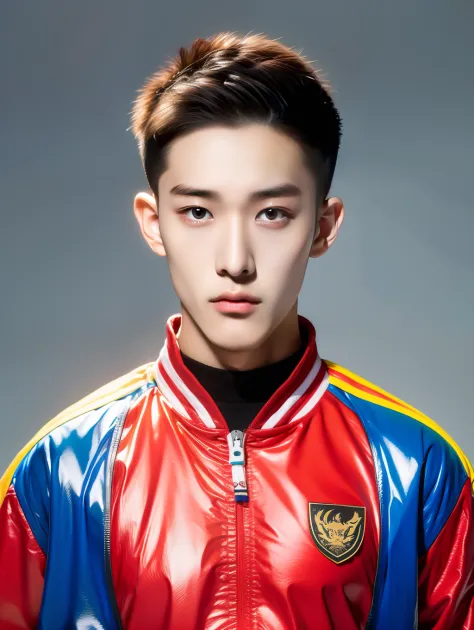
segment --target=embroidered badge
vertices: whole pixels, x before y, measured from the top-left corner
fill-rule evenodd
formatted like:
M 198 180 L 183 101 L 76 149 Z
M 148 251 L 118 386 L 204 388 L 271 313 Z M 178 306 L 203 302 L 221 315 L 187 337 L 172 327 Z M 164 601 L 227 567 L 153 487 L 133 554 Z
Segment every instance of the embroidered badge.
M 360 547 L 364 536 L 366 515 L 365 507 L 315 503 L 309 502 L 309 511 L 310 530 L 314 541 L 321 552 L 334 563 L 339 564 L 349 559 L 355 555 Z

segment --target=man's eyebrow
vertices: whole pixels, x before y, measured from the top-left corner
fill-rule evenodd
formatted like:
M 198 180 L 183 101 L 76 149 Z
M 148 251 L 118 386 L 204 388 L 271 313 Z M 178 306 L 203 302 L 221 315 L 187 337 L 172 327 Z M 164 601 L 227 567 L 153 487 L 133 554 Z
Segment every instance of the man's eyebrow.
M 290 183 L 286 183 L 277 186 L 255 191 L 249 195 L 250 201 L 258 201 L 276 197 L 301 196 L 302 192 L 298 186 Z M 218 192 L 186 186 L 182 184 L 178 184 L 170 190 L 170 194 L 184 196 L 200 197 L 206 199 L 219 201 L 222 198 Z

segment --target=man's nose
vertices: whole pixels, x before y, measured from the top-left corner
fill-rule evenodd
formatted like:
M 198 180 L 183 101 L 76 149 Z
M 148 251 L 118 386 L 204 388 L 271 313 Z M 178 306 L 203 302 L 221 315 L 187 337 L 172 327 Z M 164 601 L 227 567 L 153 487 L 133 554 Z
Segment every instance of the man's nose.
M 253 249 L 249 233 L 241 217 L 234 216 L 222 226 L 222 230 L 218 235 L 219 240 L 216 259 L 216 270 L 219 275 L 229 275 L 233 277 L 238 277 L 242 275 L 252 275 L 255 271 L 255 263 L 252 249 Z

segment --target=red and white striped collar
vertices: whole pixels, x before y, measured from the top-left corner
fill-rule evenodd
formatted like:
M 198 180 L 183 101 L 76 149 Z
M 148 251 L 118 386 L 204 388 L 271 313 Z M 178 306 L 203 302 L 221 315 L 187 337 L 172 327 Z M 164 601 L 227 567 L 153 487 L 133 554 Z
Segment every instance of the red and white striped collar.
M 326 366 L 317 353 L 315 329 L 311 322 L 299 315 L 299 324 L 307 329 L 307 345 L 303 356 L 289 377 L 269 399 L 251 423 L 250 429 L 269 429 L 293 423 L 312 412 L 328 387 L 328 379 Z M 181 323 L 181 314 L 176 314 L 169 318 L 166 325 L 166 339 L 155 365 L 155 378 L 160 391 L 177 413 L 199 426 L 211 429 L 227 429 L 227 425 L 215 402 L 184 364 L 181 357 L 177 337 Z

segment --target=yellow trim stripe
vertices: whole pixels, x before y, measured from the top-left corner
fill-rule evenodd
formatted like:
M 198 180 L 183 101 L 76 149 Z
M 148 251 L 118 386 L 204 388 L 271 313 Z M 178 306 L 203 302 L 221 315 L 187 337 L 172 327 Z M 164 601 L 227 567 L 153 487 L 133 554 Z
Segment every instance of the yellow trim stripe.
M 375 394 L 371 394 L 360 389 L 338 378 L 329 372 L 329 382 L 341 389 L 358 397 L 383 407 L 388 408 L 413 418 L 432 429 L 437 433 L 452 447 L 459 457 L 470 479 L 474 482 L 474 469 L 466 455 L 458 445 L 445 430 L 427 416 L 415 408 L 362 378 L 342 367 L 329 361 L 325 361 L 329 368 L 347 376 L 356 382 L 377 392 L 392 399 L 390 401 L 379 397 Z
M 104 385 L 64 410 L 47 422 L 19 452 L 15 457 L 0 480 L 0 506 L 1 506 L 17 467 L 30 450 L 43 438 L 57 427 L 80 415 L 99 408 L 123 397 L 134 391 L 146 382 L 154 380 L 153 373 L 153 362 L 138 367 L 126 374 Z
M 356 374 L 341 366 L 326 360 L 325 362 L 329 368 L 334 370 L 342 374 L 366 387 L 367 387 L 387 397 L 403 406 L 416 412 L 421 413 L 414 407 L 390 393 L 377 386 Z

